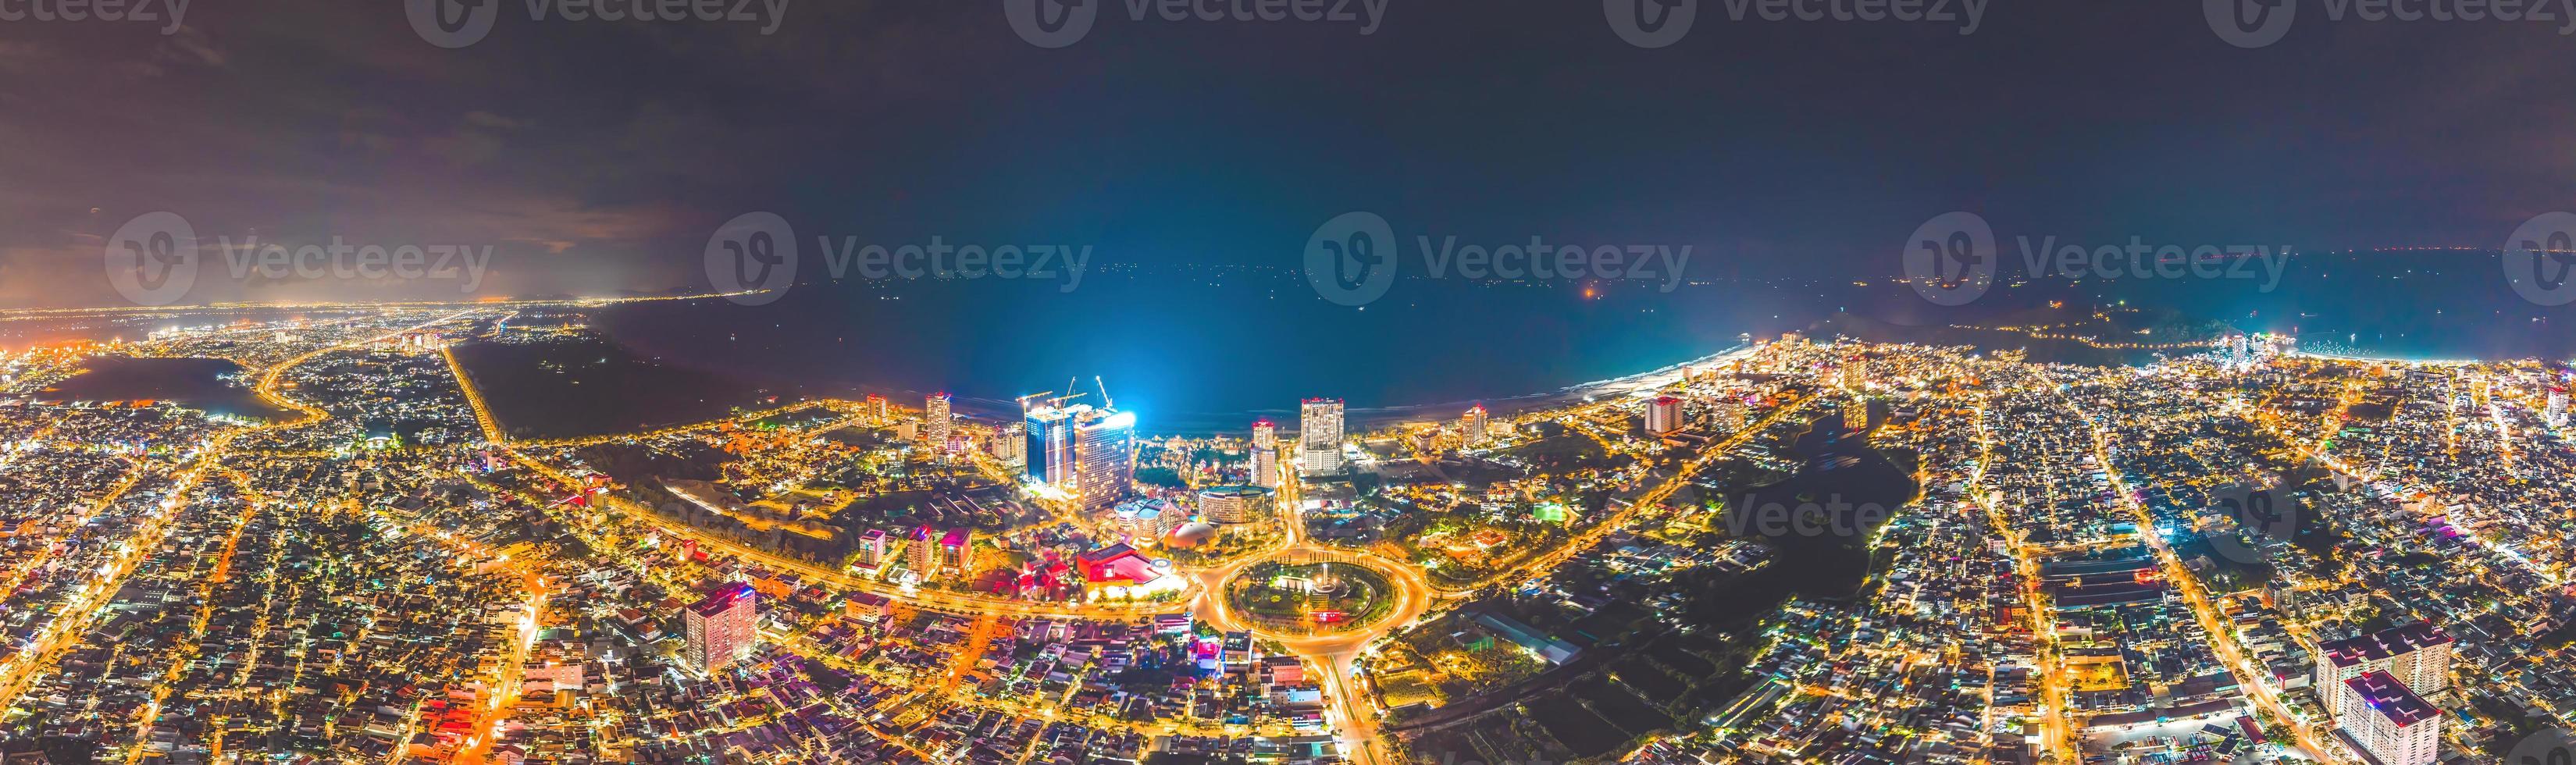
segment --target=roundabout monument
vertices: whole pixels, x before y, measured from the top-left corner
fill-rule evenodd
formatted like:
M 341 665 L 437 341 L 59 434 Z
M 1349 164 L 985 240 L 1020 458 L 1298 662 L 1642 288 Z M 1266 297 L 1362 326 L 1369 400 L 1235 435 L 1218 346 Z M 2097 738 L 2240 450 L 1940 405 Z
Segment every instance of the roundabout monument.
M 1358 562 L 1337 562 L 1324 557 L 1301 562 L 1293 555 L 1251 565 L 1223 584 L 1229 608 L 1248 625 L 1262 632 L 1288 636 L 1324 635 L 1360 631 L 1378 626 L 1395 615 L 1395 604 L 1401 596 L 1390 576 Z

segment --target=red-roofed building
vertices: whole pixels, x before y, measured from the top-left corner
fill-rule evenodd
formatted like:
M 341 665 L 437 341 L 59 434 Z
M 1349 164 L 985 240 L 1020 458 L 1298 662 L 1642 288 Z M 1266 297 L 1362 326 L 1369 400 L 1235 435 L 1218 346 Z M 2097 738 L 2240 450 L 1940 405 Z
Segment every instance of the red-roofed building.
M 1670 396 L 1663 396 L 1653 399 L 1648 405 L 1646 415 L 1646 430 L 1652 435 L 1664 435 L 1679 431 L 1683 425 L 1683 400 Z
M 1150 560 L 1126 544 L 1114 544 L 1083 552 L 1077 556 L 1075 563 L 1095 594 L 1115 597 L 1145 594 L 1181 587 L 1180 578 L 1172 573 L 1168 562 Z

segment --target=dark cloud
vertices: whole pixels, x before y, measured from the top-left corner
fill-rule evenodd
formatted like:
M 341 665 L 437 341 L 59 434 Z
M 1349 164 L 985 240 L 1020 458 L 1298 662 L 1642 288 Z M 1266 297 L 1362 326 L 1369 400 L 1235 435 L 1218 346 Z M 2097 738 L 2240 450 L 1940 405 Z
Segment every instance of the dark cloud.
M 114 24 L 14 24 L 0 50 L 0 292 L 9 304 L 112 301 L 98 269 L 98 242 L 134 214 L 178 211 L 206 236 L 491 243 L 499 252 L 488 291 L 510 293 L 691 288 L 707 228 L 746 210 L 776 210 L 809 229 L 886 238 L 1072 239 L 1122 244 L 1112 259 L 1276 264 L 1279 248 L 1329 216 L 1357 208 L 1481 236 L 1529 233 L 1706 243 L 1744 269 L 1894 270 L 1887 243 L 1942 211 L 1978 209 L 2004 228 L 2090 238 L 2292 242 L 2323 247 L 2496 241 L 2524 215 L 2570 206 L 2564 121 L 2576 111 L 2576 41 L 2535 25 L 2307 23 L 2272 47 L 2243 51 L 2219 41 L 2189 4 L 1997 4 L 1974 36 L 1935 25 L 1728 22 L 1712 1 L 1689 38 L 1657 51 L 1622 44 L 1591 3 L 1397 2 L 1373 35 L 1334 25 L 1135 22 L 1113 1 L 1089 38 L 1059 51 L 1022 44 L 991 2 L 794 3 L 774 35 L 740 24 L 532 21 L 512 2 L 488 39 L 458 51 L 430 46 L 412 33 L 397 4 L 291 0 L 250 6 L 197 4 L 176 34 Z M 297 290 L 397 296 L 407 284 L 234 284 L 214 279 L 194 298 L 219 300 Z

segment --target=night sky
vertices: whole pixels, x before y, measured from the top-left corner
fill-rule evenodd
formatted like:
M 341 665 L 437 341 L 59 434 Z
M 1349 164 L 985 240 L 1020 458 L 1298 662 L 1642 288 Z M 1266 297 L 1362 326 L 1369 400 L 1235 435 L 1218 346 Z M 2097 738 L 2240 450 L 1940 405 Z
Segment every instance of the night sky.
M 487 38 L 453 51 L 428 44 L 393 0 L 195 4 L 171 35 L 159 23 L 0 21 L 0 304 L 117 304 L 99 265 L 102 239 L 137 214 L 175 211 L 205 239 L 492 244 L 496 254 L 477 296 L 706 289 L 700 254 L 716 225 L 745 211 L 779 212 L 810 245 L 817 234 L 879 242 L 1057 242 L 1095 245 L 1094 269 L 1232 265 L 1294 269 L 1306 235 L 1335 214 L 1373 210 L 1397 227 L 1499 242 L 1524 238 L 1696 244 L 1701 267 L 1740 273 L 1893 275 L 1906 232 L 1941 212 L 1979 211 L 2005 236 L 2351 247 L 2496 244 L 2531 214 L 2575 206 L 2576 40 L 2549 23 L 2334 21 L 2313 1 L 2277 45 L 2240 49 L 2213 32 L 2196 1 L 1995 2 L 1966 36 L 1961 23 L 1730 21 L 1724 1 L 1703 1 L 1688 35 L 1661 49 L 1628 45 L 1590 0 L 1391 1 L 1380 24 L 1133 21 L 1126 0 L 1103 0 L 1089 35 L 1060 50 L 1032 46 L 1012 30 L 1000 1 L 790 2 L 771 35 L 759 23 L 533 21 L 523 0 L 503 0 Z M 202 277 L 189 300 L 453 297 L 456 280 L 271 280 Z

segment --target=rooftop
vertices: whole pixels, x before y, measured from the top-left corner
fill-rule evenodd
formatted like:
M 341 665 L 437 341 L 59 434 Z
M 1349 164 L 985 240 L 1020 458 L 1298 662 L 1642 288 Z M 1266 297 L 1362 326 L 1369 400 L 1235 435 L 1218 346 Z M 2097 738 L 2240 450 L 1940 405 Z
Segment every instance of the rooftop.
M 2410 726 L 2438 716 L 2438 711 L 2388 672 L 2369 672 L 2345 682 L 2362 698 L 2366 705 L 2399 726 Z
M 2323 642 L 2319 646 L 2322 661 L 2328 661 L 2339 667 L 2353 666 L 2374 660 L 2383 660 L 2432 646 L 2452 644 L 2453 640 L 2439 627 L 2424 622 L 2349 639 Z

